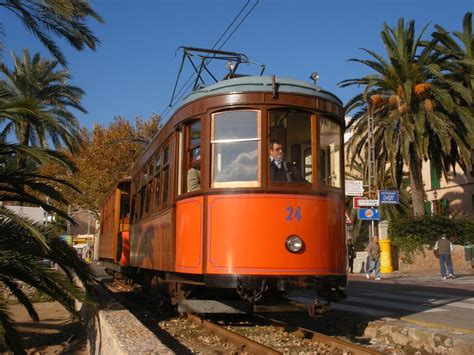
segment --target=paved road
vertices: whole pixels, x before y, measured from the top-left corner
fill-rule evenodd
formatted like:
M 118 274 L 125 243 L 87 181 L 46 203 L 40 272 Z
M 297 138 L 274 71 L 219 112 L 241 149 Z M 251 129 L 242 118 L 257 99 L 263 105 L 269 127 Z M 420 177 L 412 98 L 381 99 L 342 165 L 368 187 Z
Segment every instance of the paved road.
M 349 275 L 347 291 L 348 298 L 338 303 L 331 303 L 331 309 L 337 312 L 347 312 L 357 314 L 374 320 L 386 317 L 398 318 L 410 322 L 431 327 L 454 329 L 464 333 L 474 333 L 474 274 L 468 273 L 458 275 L 456 279 L 441 280 L 439 275 L 401 275 L 395 274 L 376 282 L 373 278 L 367 280 L 364 274 Z M 303 291 L 297 293 L 291 298 L 298 302 L 313 303 L 314 295 Z
M 375 318 L 390 317 L 399 318 L 406 321 L 437 327 L 456 329 L 468 333 L 474 333 L 474 274 L 463 274 L 452 280 L 441 280 L 439 275 L 409 275 L 389 277 L 380 281 L 368 280 L 362 275 L 350 275 L 347 292 L 349 297 L 344 302 L 331 304 L 333 309 L 367 315 Z

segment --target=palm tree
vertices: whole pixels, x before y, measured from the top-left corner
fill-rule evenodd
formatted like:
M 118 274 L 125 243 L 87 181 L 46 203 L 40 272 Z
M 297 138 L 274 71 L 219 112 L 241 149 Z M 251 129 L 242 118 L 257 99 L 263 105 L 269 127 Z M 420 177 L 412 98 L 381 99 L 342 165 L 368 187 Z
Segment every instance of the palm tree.
M 90 30 L 85 21 L 92 18 L 99 22 L 103 22 L 103 19 L 92 8 L 87 0 L 70 0 L 66 1 L 60 0 L 0 0 L 0 7 L 11 12 L 19 18 L 28 31 L 32 33 L 47 47 L 50 52 L 63 66 L 67 65 L 66 60 L 62 52 L 50 36 L 51 34 L 62 39 L 66 39 L 69 44 L 78 50 L 83 50 L 86 46 L 94 51 L 99 40 Z M 3 29 L 0 24 L 0 29 Z
M 74 299 L 85 300 L 85 294 L 73 285 L 73 275 L 77 275 L 87 289 L 92 282 L 91 272 L 88 267 L 67 244 L 54 235 L 50 229 L 17 215 L 0 203 L 0 280 L 27 310 L 33 320 L 38 320 L 38 316 L 31 302 L 19 286 L 18 281 L 28 284 L 45 293 L 62 304 L 71 312 L 75 314 L 73 303 Z M 15 164 L 8 164 L 19 155 L 27 157 L 28 161 L 33 161 L 40 165 L 49 162 L 54 162 L 63 166 L 74 172 L 76 167 L 61 153 L 43 148 L 31 147 L 5 143 L 5 138 L 0 136 L 0 202 L 25 202 L 41 206 L 45 209 L 56 213 L 64 218 L 70 219 L 65 212 L 43 201 L 45 197 L 62 204 L 67 203 L 59 192 L 53 188 L 53 183 L 73 187 L 61 179 L 39 174 L 33 169 L 26 170 L 15 168 Z M 7 93 L 0 90 L 0 119 L 18 122 L 25 117 L 40 117 L 48 114 L 29 100 L 7 99 Z M 0 337 L 5 339 L 5 343 L 16 353 L 23 354 L 24 348 L 7 308 L 3 293 L 0 293 Z M 41 262 L 45 257 L 59 265 L 64 274 L 45 267 Z M 37 197 L 40 193 L 44 198 Z
M 38 316 L 28 297 L 18 285 L 18 281 L 25 283 L 48 295 L 59 302 L 75 315 L 74 300 L 86 300 L 84 293 L 74 286 L 73 279 L 76 275 L 88 289 L 92 282 L 92 274 L 89 268 L 77 255 L 74 250 L 63 241 L 49 228 L 17 215 L 2 204 L 0 208 L 0 280 L 27 310 L 33 320 L 38 320 Z M 52 187 L 53 183 L 73 188 L 71 185 L 60 179 L 38 174 L 34 171 L 29 171 L 13 168 L 5 163 L 0 165 L 0 202 L 26 202 L 41 206 L 47 210 L 54 212 L 66 219 L 71 219 L 65 212 L 49 204 L 43 202 L 44 198 L 38 198 L 38 194 L 63 204 L 67 203 L 58 191 Z M 59 153 L 39 148 L 0 143 L 0 157 L 3 162 L 8 162 L 8 158 L 17 154 L 29 155 L 29 159 L 44 163 L 53 161 L 74 169 L 71 162 Z M 0 296 L 0 334 L 5 340 L 9 347 L 17 353 L 24 353 L 22 342 L 18 335 L 7 309 L 3 293 Z M 50 260 L 59 266 L 65 275 L 44 266 L 41 261 L 46 258 Z
M 433 39 L 438 42 L 436 48 L 436 53 L 439 57 L 440 64 L 444 70 L 448 71 L 448 75 L 471 90 L 471 95 L 474 95 L 474 40 L 472 24 L 472 13 L 468 12 L 463 16 L 462 32 L 456 31 L 451 34 L 441 26 L 435 25 L 436 32 L 432 33 Z
M 350 59 L 370 67 L 375 73 L 359 78 L 344 80 L 339 85 L 343 87 L 354 85 L 364 86 L 364 92 L 353 97 L 346 105 L 346 112 L 357 110 L 349 124 L 354 126 L 354 134 L 348 149 L 350 158 L 363 157 L 367 138 L 367 119 L 372 115 L 374 122 L 374 137 L 378 151 L 378 167 L 390 165 L 392 177 L 399 188 L 404 167 L 408 167 L 414 216 L 424 215 L 424 190 L 422 172 L 422 161 L 429 159 L 446 175 L 452 162 L 457 162 L 466 167 L 470 159 L 470 151 L 474 146 L 472 137 L 473 117 L 470 107 L 472 102 L 468 89 L 441 72 L 437 56 L 433 55 L 436 42 L 424 43 L 420 40 L 428 26 L 423 29 L 419 35 L 415 35 L 415 22 L 411 21 L 405 26 L 404 20 L 400 19 L 396 27 L 390 28 L 385 23 L 381 35 L 387 54 L 387 59 L 369 50 L 363 49 L 376 60 Z
M 14 130 L 20 145 L 25 146 L 29 145 L 46 148 L 50 139 L 56 148 L 66 147 L 72 152 L 76 152 L 80 144 L 80 127 L 75 117 L 68 109 L 72 108 L 84 113 L 87 111 L 81 106 L 81 100 L 84 94 L 83 90 L 77 87 L 69 85 L 70 73 L 66 70 L 57 68 L 59 63 L 54 60 L 44 60 L 36 53 L 32 59 L 26 48 L 21 59 L 12 53 L 14 69 L 10 70 L 4 63 L 0 63 L 0 71 L 6 76 L 7 81 L 1 83 L 2 88 L 13 98 L 29 100 L 48 113 L 48 115 L 26 115 L 21 121 L 11 121 L 5 125 L 3 132 L 4 136 Z

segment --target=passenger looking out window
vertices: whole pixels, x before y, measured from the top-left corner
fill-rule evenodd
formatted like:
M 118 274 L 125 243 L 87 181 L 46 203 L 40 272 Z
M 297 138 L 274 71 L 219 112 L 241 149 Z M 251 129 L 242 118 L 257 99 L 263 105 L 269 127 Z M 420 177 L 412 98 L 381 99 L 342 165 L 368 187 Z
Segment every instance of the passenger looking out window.
M 201 140 L 201 128 L 200 121 L 196 121 L 187 127 L 186 134 L 186 165 L 187 169 L 186 182 L 186 191 L 189 192 L 196 191 L 201 189 L 201 150 L 200 146 Z
M 272 182 L 293 182 L 291 183 L 306 182 L 311 183 L 313 180 L 312 176 L 313 172 L 312 135 L 312 122 L 314 115 L 308 112 L 290 108 L 284 109 L 273 110 L 269 112 L 269 149 L 270 159 L 269 180 Z
M 270 157 L 270 180 L 273 181 L 300 182 L 304 181 L 304 180 L 297 168 L 291 163 L 284 160 L 283 155 L 283 146 L 280 142 L 276 140 L 272 140 L 269 145 Z

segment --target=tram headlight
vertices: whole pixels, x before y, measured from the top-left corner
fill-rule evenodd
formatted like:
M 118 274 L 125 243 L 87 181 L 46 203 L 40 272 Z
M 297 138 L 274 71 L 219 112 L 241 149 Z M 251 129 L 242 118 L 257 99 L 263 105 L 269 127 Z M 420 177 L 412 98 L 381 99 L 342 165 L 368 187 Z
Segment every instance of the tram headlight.
M 303 246 L 303 242 L 301 238 L 295 235 L 292 235 L 288 237 L 285 243 L 287 249 L 291 252 L 296 253 L 302 250 Z

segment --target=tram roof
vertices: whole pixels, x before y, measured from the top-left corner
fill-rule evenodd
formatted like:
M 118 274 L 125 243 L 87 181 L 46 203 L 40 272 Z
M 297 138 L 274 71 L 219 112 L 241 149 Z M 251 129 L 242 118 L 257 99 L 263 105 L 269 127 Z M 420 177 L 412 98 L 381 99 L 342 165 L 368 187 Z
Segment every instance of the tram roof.
M 205 97 L 223 94 L 232 93 L 261 92 L 273 92 L 273 76 L 243 76 L 241 77 L 233 78 L 220 81 L 214 84 L 203 87 L 196 90 L 184 98 L 180 106 L 183 106 L 191 102 Z M 324 99 L 338 104 L 342 106 L 342 101 L 335 95 L 312 83 L 290 78 L 280 77 L 275 76 L 275 81 L 278 86 L 277 93 L 288 93 L 308 95 Z

